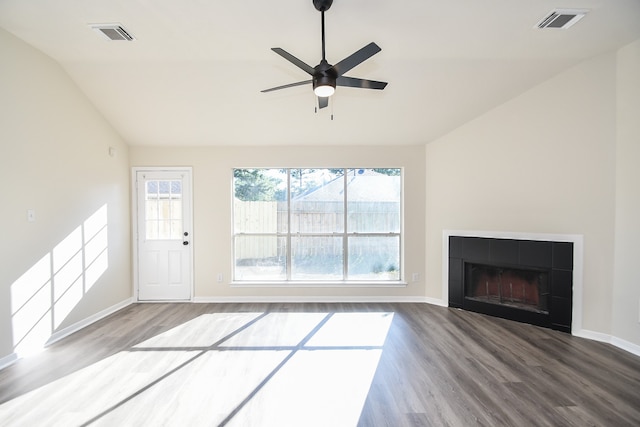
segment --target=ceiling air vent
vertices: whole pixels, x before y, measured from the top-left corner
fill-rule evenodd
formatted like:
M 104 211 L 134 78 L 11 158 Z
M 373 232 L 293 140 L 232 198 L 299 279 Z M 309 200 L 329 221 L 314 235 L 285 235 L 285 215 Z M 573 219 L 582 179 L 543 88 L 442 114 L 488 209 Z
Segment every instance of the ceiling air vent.
M 541 29 L 546 28 L 567 29 L 584 17 L 589 10 L 585 9 L 557 9 L 551 12 L 536 25 L 536 27 Z
M 126 30 L 119 24 L 91 24 L 90 27 L 106 38 L 113 41 L 123 40 L 126 41 L 133 41 L 134 37 Z

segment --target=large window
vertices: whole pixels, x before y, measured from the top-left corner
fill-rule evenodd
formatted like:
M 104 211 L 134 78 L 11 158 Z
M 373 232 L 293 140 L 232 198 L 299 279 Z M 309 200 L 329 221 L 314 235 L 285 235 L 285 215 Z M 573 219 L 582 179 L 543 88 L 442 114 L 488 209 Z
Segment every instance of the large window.
M 401 169 L 330 169 L 234 169 L 234 281 L 290 282 L 401 281 Z

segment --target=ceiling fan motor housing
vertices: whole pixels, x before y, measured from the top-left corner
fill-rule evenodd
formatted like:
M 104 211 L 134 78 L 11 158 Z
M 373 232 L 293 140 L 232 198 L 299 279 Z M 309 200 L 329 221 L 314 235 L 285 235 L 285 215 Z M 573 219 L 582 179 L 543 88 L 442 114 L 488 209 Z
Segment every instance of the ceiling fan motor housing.
M 315 71 L 313 75 L 313 89 L 319 86 L 332 86 L 335 90 L 336 84 L 336 80 L 338 76 L 336 71 L 331 64 L 329 64 L 326 60 L 322 60 L 321 63 L 314 67 Z

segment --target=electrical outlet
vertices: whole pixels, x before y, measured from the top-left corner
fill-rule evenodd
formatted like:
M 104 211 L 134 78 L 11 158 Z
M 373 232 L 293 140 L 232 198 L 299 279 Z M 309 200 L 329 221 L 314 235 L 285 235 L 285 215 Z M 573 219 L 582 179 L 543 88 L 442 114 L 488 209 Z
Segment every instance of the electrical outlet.
M 223 273 L 218 273 L 217 278 L 217 282 L 219 283 L 223 282 Z
M 413 273 L 412 276 L 412 282 L 418 282 L 420 279 L 420 274 L 418 273 Z

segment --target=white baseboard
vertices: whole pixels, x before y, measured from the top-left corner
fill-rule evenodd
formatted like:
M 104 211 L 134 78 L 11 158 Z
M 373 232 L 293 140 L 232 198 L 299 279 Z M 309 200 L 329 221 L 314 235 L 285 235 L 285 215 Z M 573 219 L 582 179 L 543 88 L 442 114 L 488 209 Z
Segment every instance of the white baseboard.
M 53 333 L 46 343 L 45 347 L 50 345 L 78 331 L 115 312 L 133 303 L 135 299 L 130 298 L 120 302 L 85 319 Z
M 431 298 L 429 297 L 425 297 L 425 301 L 424 302 L 429 304 L 438 306 L 443 307 L 448 307 L 448 302 L 442 299 Z
M 611 336 L 607 334 L 592 331 L 588 330 L 581 329 L 579 330 L 572 330 L 572 335 L 579 337 L 584 338 L 591 340 L 607 343 L 611 343 Z
M 637 345 L 622 339 L 616 337 L 612 337 L 611 340 L 611 344 L 619 348 L 629 352 L 637 356 L 640 356 L 640 345 Z
M 16 361 L 18 360 L 18 356 L 16 353 L 12 353 L 7 356 L 0 358 L 0 370 L 1 370 L 11 365 Z
M 194 297 L 193 303 L 281 303 L 285 302 L 294 303 L 338 303 L 342 302 L 353 303 L 431 303 L 426 297 L 414 296 L 405 297 L 395 296 L 315 296 L 265 296 L 261 297 L 257 296 L 243 297 L 237 296 L 227 297 L 222 296 L 218 297 Z
M 640 346 L 617 337 L 602 333 L 582 329 L 578 331 L 572 331 L 572 335 L 584 338 L 609 344 L 633 354 L 640 357 Z

